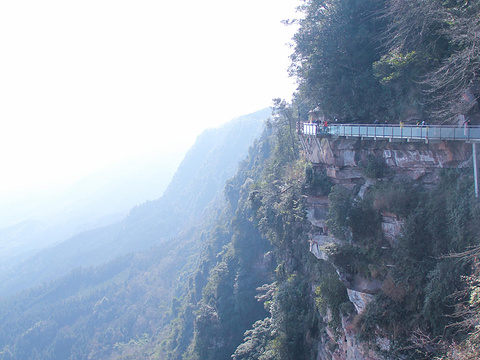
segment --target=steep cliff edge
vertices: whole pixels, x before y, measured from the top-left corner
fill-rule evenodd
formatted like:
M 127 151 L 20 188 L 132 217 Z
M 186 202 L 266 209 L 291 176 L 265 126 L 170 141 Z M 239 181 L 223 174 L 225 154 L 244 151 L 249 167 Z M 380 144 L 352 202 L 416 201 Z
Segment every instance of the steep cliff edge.
M 444 191 L 439 189 L 442 182 L 449 181 L 451 188 L 473 186 L 472 155 L 472 145 L 460 142 L 417 143 L 360 140 L 339 138 L 324 138 L 319 141 L 307 141 L 306 159 L 312 164 L 310 179 L 310 190 L 306 201 L 307 217 L 313 227 L 309 234 L 310 250 L 317 258 L 332 264 L 346 289 L 354 310 L 342 312 L 338 328 L 333 324 L 331 311 L 325 312 L 324 321 L 328 324 L 326 334 L 319 341 L 318 359 L 384 359 L 394 353 L 405 357 L 408 352 L 398 350 L 408 341 L 410 349 L 427 352 L 412 340 L 415 331 L 429 331 L 435 333 L 449 311 L 445 311 L 432 315 L 432 299 L 427 297 L 435 293 L 434 286 L 443 287 L 443 282 L 434 283 L 427 281 L 447 267 L 443 260 L 431 261 L 425 270 L 425 276 L 414 281 L 407 278 L 412 270 L 402 264 L 408 257 L 401 258 L 400 253 L 407 251 L 420 251 L 415 247 L 418 243 L 427 242 L 421 246 L 420 257 L 441 257 L 452 251 L 461 251 L 473 238 L 472 234 L 465 234 L 462 244 L 452 245 L 456 240 L 447 241 L 439 238 L 457 231 L 470 232 L 464 228 L 473 214 L 463 214 L 463 227 L 455 230 L 449 229 L 442 210 L 425 223 L 415 214 L 421 211 L 428 217 L 425 208 L 432 204 L 433 200 L 442 202 L 439 206 L 446 206 L 434 193 Z M 395 319 L 402 311 L 391 311 L 390 306 L 412 307 L 408 300 L 420 301 L 415 310 L 417 318 L 425 318 L 429 315 L 441 318 L 437 324 L 430 323 L 424 328 L 409 318 L 412 328 L 408 331 L 403 322 Z M 436 239 L 435 232 L 428 226 L 438 226 L 444 234 Z M 331 192 L 320 186 L 323 181 L 333 185 Z M 445 197 L 463 198 L 464 194 L 445 193 Z M 430 293 L 415 286 L 431 286 Z M 452 279 L 458 286 L 459 276 Z M 459 211 L 459 205 L 449 205 Z M 377 317 L 385 317 L 383 324 Z M 371 315 L 381 309 L 381 314 Z M 407 296 L 409 292 L 419 296 Z M 417 262 L 415 258 L 406 261 Z M 441 306 L 447 306 L 445 300 Z M 467 196 L 472 196 L 471 190 Z

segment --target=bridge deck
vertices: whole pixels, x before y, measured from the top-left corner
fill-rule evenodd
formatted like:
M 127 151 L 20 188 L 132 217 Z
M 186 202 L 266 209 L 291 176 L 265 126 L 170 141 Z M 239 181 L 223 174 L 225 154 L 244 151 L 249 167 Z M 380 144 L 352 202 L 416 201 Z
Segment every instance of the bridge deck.
M 467 127 L 440 125 L 386 125 L 364 124 L 340 124 L 328 125 L 327 129 L 320 125 L 313 123 L 301 123 L 298 130 L 305 135 L 318 136 L 330 134 L 334 136 L 353 137 L 379 139 L 389 139 L 424 140 L 424 141 L 439 140 L 450 140 L 480 142 L 480 126 L 471 126 Z

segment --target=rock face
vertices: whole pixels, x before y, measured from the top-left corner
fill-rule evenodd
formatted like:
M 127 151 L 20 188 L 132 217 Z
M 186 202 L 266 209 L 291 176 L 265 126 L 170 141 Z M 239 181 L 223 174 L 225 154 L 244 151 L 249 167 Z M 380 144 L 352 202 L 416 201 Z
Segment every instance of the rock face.
M 350 300 L 354 305 L 357 312 L 359 314 L 364 310 L 367 304 L 371 301 L 373 296 L 369 294 L 362 292 L 356 291 L 351 289 L 347 289 L 347 292 Z
M 383 140 L 338 139 L 324 138 L 320 141 L 308 143 L 306 157 L 313 165 L 325 167 L 328 175 L 335 184 L 341 184 L 345 186 L 351 186 L 365 181 L 360 165 L 372 155 L 383 159 L 387 168 L 393 171 L 397 179 L 405 178 L 420 181 L 425 184 L 434 184 L 438 178 L 438 169 L 471 166 L 471 145 L 461 142 L 439 142 L 435 143 L 413 142 L 390 142 Z
M 332 183 L 351 189 L 358 189 L 356 197 L 363 199 L 369 188 L 377 183 L 378 179 L 367 178 L 363 167 L 370 158 L 381 159 L 391 181 L 412 181 L 422 186 L 430 187 L 439 180 L 439 171 L 444 168 L 472 167 L 472 148 L 470 144 L 459 142 L 441 142 L 435 143 L 413 142 L 389 142 L 385 140 L 368 140 L 337 138 L 316 139 L 311 137 L 305 143 L 305 155 L 315 168 L 323 168 Z M 346 243 L 329 234 L 327 223 L 326 223 L 329 205 L 329 199 L 325 196 L 309 196 L 307 200 L 307 216 L 313 227 L 310 237 L 310 250 L 317 259 L 332 262 L 341 280 L 347 288 L 349 299 L 355 307 L 356 314 L 360 314 L 378 291 L 383 287 L 383 278 L 372 275 L 367 278 L 358 274 L 351 274 L 340 268 L 331 260 L 325 250 L 329 245 Z M 356 339 L 354 327 L 352 324 L 355 313 L 348 317 L 343 317 L 340 336 L 332 329 L 328 329 L 318 344 L 318 359 L 345 359 L 352 360 L 375 359 L 384 359 L 381 355 L 374 352 Z M 396 245 L 401 234 L 404 221 L 396 214 L 382 211 L 380 223 L 386 250 Z M 377 338 L 379 348 L 386 349 L 390 346 L 387 339 Z M 327 315 L 326 324 L 330 320 Z
M 383 212 L 382 215 L 382 223 L 381 221 L 382 232 L 384 236 L 389 242 L 393 246 L 397 244 L 397 239 L 401 232 L 402 227 L 405 222 L 395 214 L 386 212 Z

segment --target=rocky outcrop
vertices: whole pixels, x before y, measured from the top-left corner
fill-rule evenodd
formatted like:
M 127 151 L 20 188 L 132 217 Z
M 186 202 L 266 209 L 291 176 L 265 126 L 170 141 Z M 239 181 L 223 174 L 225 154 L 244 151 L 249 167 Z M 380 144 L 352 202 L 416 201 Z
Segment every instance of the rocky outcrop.
M 365 346 L 357 339 L 354 327 L 354 317 L 350 316 L 344 316 L 341 320 L 341 334 L 336 333 L 328 327 L 324 336 L 322 336 L 318 344 L 317 355 L 317 360 L 323 360 L 327 359 L 338 360 L 370 360 L 378 358 L 374 351 Z M 332 319 L 328 314 L 324 321 L 328 323 Z
M 327 261 L 328 259 L 328 254 L 324 251 L 324 247 L 329 244 L 333 243 L 335 239 L 331 237 L 323 235 L 312 235 L 310 241 L 310 252 L 318 259 L 319 259 Z
M 384 164 L 394 174 L 396 179 L 406 178 L 428 184 L 435 183 L 438 179 L 438 170 L 442 168 L 453 168 L 471 166 L 471 145 L 461 142 L 433 142 L 429 143 L 419 142 L 390 142 L 386 140 L 368 140 L 336 138 L 324 138 L 320 141 L 308 143 L 308 151 L 305 156 L 313 165 L 325 167 L 328 175 L 335 184 L 341 184 L 348 187 L 363 183 L 365 179 L 361 165 L 366 162 L 371 155 L 384 160 Z
M 373 296 L 364 292 L 356 291 L 351 289 L 347 289 L 348 297 L 349 295 L 349 300 L 353 303 L 358 314 L 360 314 L 365 308 L 368 303 L 372 300 Z
M 307 217 L 310 222 L 315 226 L 323 230 L 326 226 L 325 221 L 327 216 L 329 201 L 327 196 L 309 196 L 307 199 Z
M 401 232 L 404 222 L 398 215 L 392 213 L 386 212 L 382 212 L 382 220 L 381 225 L 383 234 L 385 239 L 392 245 L 397 245 L 397 239 Z

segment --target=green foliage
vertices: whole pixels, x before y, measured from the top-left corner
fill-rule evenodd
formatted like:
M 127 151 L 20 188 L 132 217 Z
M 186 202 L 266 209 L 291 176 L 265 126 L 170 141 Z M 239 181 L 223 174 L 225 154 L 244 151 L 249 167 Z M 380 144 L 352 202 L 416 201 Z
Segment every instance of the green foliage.
M 336 245 L 336 244 L 325 248 L 325 251 L 331 258 L 336 267 L 344 274 L 354 275 L 358 274 L 364 278 L 369 279 L 378 278 L 382 279 L 385 275 L 386 271 L 384 263 L 386 259 L 385 253 L 380 246 L 370 245 L 361 246 L 348 244 Z
M 386 165 L 383 159 L 369 154 L 364 162 L 363 160 L 360 164 L 363 173 L 366 177 L 374 179 L 383 178 L 386 174 L 386 169 L 387 171 Z
M 222 217 L 212 233 L 206 238 L 203 255 L 202 271 L 197 273 L 198 278 L 202 280 L 192 293 L 201 294 L 192 304 L 192 297 L 184 300 L 197 310 L 193 319 L 179 319 L 178 330 L 185 326 L 194 327 L 193 335 L 186 333 L 180 337 L 178 332 L 172 334 L 172 344 L 176 339 L 184 339 L 182 348 L 170 346 L 170 359 L 209 359 L 228 358 L 241 342 L 245 331 L 254 323 L 267 315 L 266 309 L 255 299 L 256 288 L 263 284 L 267 272 L 273 270 L 273 265 L 262 265 L 264 254 L 270 250 L 270 245 L 259 233 L 259 229 L 253 221 L 253 212 L 257 204 L 261 204 L 262 196 L 256 189 L 254 181 L 261 177 L 264 165 L 272 150 L 277 151 L 281 148 L 276 145 L 276 140 L 289 140 L 288 131 L 286 137 L 275 137 L 271 127 L 252 147 L 246 160 L 241 163 L 237 175 L 228 182 L 225 189 L 228 202 Z M 287 156 L 293 156 L 292 148 L 286 150 Z M 228 231 L 220 224 L 228 224 Z
M 465 277 L 467 287 L 462 295 L 457 293 L 458 296 L 463 295 L 466 300 L 462 304 L 457 304 L 457 310 L 455 314 L 462 319 L 456 324 L 456 328 L 467 334 L 461 343 L 454 343 L 449 346 L 446 352 L 445 359 L 473 360 L 477 358 L 480 353 L 480 329 L 479 325 L 480 315 L 480 271 L 479 262 L 480 248 L 477 244 L 474 248 L 464 253 L 456 255 L 462 260 L 472 265 L 473 271 L 471 275 Z
M 389 63 L 390 58 L 396 59 L 398 55 L 415 53 L 415 60 L 407 73 L 402 70 L 404 61 L 399 62 L 400 67 L 399 71 L 392 67 L 391 74 L 401 74 L 404 79 L 410 77 L 423 87 L 424 92 L 417 92 L 422 102 L 428 104 L 426 115 L 431 117 L 435 121 L 447 119 L 460 113 L 466 113 L 471 105 L 465 104 L 462 97 L 468 89 L 472 90 L 472 86 L 478 79 L 478 67 L 480 56 L 480 49 L 475 39 L 480 28 L 479 21 L 480 5 L 475 1 L 423 1 L 399 0 L 390 2 L 386 10 L 385 15 L 390 21 L 384 36 L 384 42 L 389 51 L 385 60 Z M 404 93 L 415 87 L 411 82 L 403 85 Z
M 458 335 L 450 325 L 458 321 L 460 315 L 454 313 L 456 299 L 453 295 L 464 287 L 463 278 L 472 269 L 463 262 L 450 258 L 448 254 L 465 251 L 477 241 L 477 230 L 478 208 L 472 195 L 471 180 L 460 172 L 450 170 L 443 173 L 436 189 L 409 191 L 410 185 L 398 189 L 399 194 L 411 199 L 403 199 L 400 205 L 387 205 L 383 203 L 382 208 L 395 209 L 406 218 L 402 236 L 397 246 L 393 248 L 390 261 L 390 280 L 385 282 L 382 290 L 368 306 L 357 322 L 362 338 L 369 341 L 380 331 L 383 335 L 388 334 L 395 344 L 394 351 L 407 345 L 413 328 L 428 334 L 432 339 L 438 336 L 451 339 Z M 416 354 L 407 352 L 411 358 L 420 358 L 433 351 L 441 350 L 438 346 L 430 349 L 424 344 L 415 344 L 411 349 L 416 349 Z M 378 186 L 372 194 L 373 198 L 380 197 L 396 191 L 389 186 Z
M 328 211 L 327 224 L 332 234 L 339 239 L 346 240 L 351 237 L 350 230 L 348 227 L 349 223 L 349 215 L 352 208 L 353 192 L 339 185 L 333 187 L 329 197 L 330 203 Z
M 364 341 L 370 341 L 375 339 L 375 337 L 381 334 L 388 334 L 393 341 L 398 341 L 399 338 L 407 336 L 414 328 L 405 326 L 410 314 L 405 306 L 407 304 L 405 301 L 397 300 L 388 296 L 383 291 L 375 296 L 374 300 L 368 304 L 365 310 L 362 314 L 357 324 L 360 338 Z
M 308 282 L 297 275 L 293 274 L 283 281 L 278 283 L 276 292 L 270 309 L 276 329 L 276 337 L 274 347 L 276 355 L 276 359 L 282 360 L 291 359 L 310 359 L 310 350 L 305 341 L 305 337 L 317 331 L 317 319 L 314 308 L 310 302 L 310 288 Z
M 255 212 L 255 221 L 260 231 L 274 246 L 287 247 L 299 245 L 292 243 L 292 238 L 300 231 L 305 224 L 306 218 L 302 194 L 305 178 L 305 167 L 304 162 L 296 158 L 293 151 L 287 145 L 286 139 L 290 139 L 290 124 L 287 112 L 286 116 L 283 111 L 276 110 L 277 117 L 270 125 L 273 132 L 271 139 L 274 144 L 272 153 L 263 165 L 263 173 L 254 186 L 255 190 L 250 196 Z M 284 109 L 282 104 L 280 109 Z M 295 145 L 298 146 L 298 140 Z
M 379 212 L 388 212 L 397 215 L 401 218 L 406 218 L 417 206 L 423 195 L 420 189 L 415 187 L 411 182 L 385 182 L 376 184 L 373 188 L 370 195 L 372 202 L 373 209 Z
M 349 300 L 345 286 L 338 278 L 337 273 L 333 271 L 330 273 L 322 274 L 321 281 L 315 290 L 315 302 L 322 315 L 327 316 L 327 310 L 331 310 L 332 318 L 330 325 L 334 330 L 341 326 L 341 315 L 346 315 L 341 313 L 342 309 L 346 309 L 344 304 L 350 305 L 350 311 L 352 304 Z
M 376 239 L 380 238 L 380 215 L 374 210 L 370 199 L 366 199 L 362 200 L 358 200 L 350 210 L 348 220 L 348 225 L 352 232 L 352 238 L 355 243 L 364 245 L 365 246 L 377 246 Z
M 318 195 L 325 196 L 329 195 L 331 190 L 332 184 L 328 176 L 327 176 L 325 168 L 316 168 L 310 163 L 306 163 L 305 170 L 305 181 L 307 189 L 311 195 Z
M 259 320 L 253 324 L 252 329 L 245 332 L 243 343 L 239 345 L 232 356 L 233 360 L 273 360 L 277 359 L 275 348 L 275 329 L 271 318 L 269 317 L 262 320 Z
M 233 357 L 237 359 L 308 359 L 316 352 L 316 345 L 307 343 L 306 339 L 318 332 L 318 319 L 310 293 L 311 289 L 309 278 L 316 274 L 316 266 L 308 267 L 312 262 L 318 264 L 311 257 L 308 251 L 307 233 L 309 228 L 306 218 L 303 192 L 306 188 L 310 191 L 313 184 L 321 187 L 319 180 L 323 183 L 320 175 L 315 181 L 316 174 L 307 167 L 304 162 L 295 158 L 287 146 L 280 146 L 290 135 L 290 126 L 281 113 L 271 124 L 272 134 L 276 144 L 270 157 L 265 160 L 262 175 L 251 188 L 249 199 L 254 213 L 253 218 L 260 231 L 272 244 L 278 265 L 275 274 L 275 282 L 273 286 L 264 287 L 269 295 L 261 296 L 271 316 L 256 322 L 252 329 L 245 333 L 244 342 L 238 346 Z M 310 181 L 307 186 L 305 178 L 310 176 Z
M 373 63 L 373 67 L 375 76 L 380 79 L 380 83 L 384 85 L 398 79 L 403 75 L 404 75 L 408 68 L 415 64 L 415 60 L 416 52 L 412 51 L 406 54 L 402 54 L 397 51 L 392 51 L 382 56 L 380 60 Z
M 209 360 L 219 359 L 218 355 L 228 355 L 218 351 L 217 347 L 223 345 L 221 342 L 217 344 L 217 343 L 222 337 L 222 329 L 220 320 L 218 315 L 213 306 L 203 305 L 198 312 L 195 321 L 195 325 L 194 350 L 195 354 L 194 358 Z
M 297 159 L 295 152 L 298 142 L 292 145 L 292 136 L 297 136 L 291 132 L 290 110 L 282 103 L 277 101 L 276 117 L 269 124 L 270 134 L 266 134 L 263 140 L 255 145 L 255 152 L 251 152 L 248 161 L 249 166 L 230 181 L 228 187 L 231 209 L 236 209 L 231 224 L 233 228 L 232 240 L 217 258 L 219 262 L 211 270 L 207 284 L 204 289 L 200 307 L 195 322 L 194 338 L 188 357 L 192 359 L 224 358 L 233 353 L 236 358 L 290 359 L 301 354 L 305 329 L 301 319 L 312 318 L 312 306 L 307 303 L 309 287 L 304 282 L 290 272 L 303 266 L 300 258 L 276 273 L 280 281 L 269 303 L 270 317 L 266 317 L 265 311 L 255 299 L 256 288 L 264 281 L 266 274 L 258 272 L 258 262 L 270 248 L 263 243 L 258 231 L 275 246 L 277 256 L 283 258 L 291 253 L 303 258 L 308 256 L 308 244 L 303 230 L 306 224 L 306 216 L 303 203 L 302 191 L 305 187 L 305 163 Z M 246 330 L 244 342 L 241 341 Z M 262 144 L 269 144 L 267 148 Z M 253 323 L 253 328 L 248 330 Z
M 307 102 L 312 110 L 318 105 L 328 119 L 337 118 L 342 121 L 371 121 L 375 118 L 382 118 L 393 121 L 424 118 L 432 123 L 449 119 L 459 114 L 465 114 L 471 110 L 472 104 L 464 98 L 465 92 L 478 93 L 480 48 L 477 39 L 480 28 L 480 6 L 477 1 L 405 0 L 385 1 L 367 0 L 305 0 L 299 8 L 304 16 L 296 23 L 300 26 L 294 37 L 295 50 L 292 56 L 291 73 L 295 75 L 299 83 L 299 103 Z
M 272 107 L 272 111 L 275 121 L 271 124 L 275 127 L 274 135 L 276 138 L 276 159 L 282 159 L 282 161 L 290 161 L 298 158 L 300 144 L 297 140 L 295 131 L 296 127 L 296 119 L 293 115 L 293 108 L 284 100 L 278 99 L 274 99 L 274 106 Z
M 300 83 L 300 94 L 312 104 L 312 108 L 318 105 L 325 113 L 328 118 L 337 118 L 341 120 L 364 119 L 372 118 L 382 104 L 382 97 L 381 86 L 373 74 L 372 63 L 380 59 L 380 49 L 376 34 L 385 26 L 383 20 L 374 16 L 383 5 L 384 1 L 362 0 L 342 0 L 336 1 L 314 0 L 307 0 L 300 8 L 304 14 L 304 18 L 299 21 L 299 30 L 294 37 L 295 45 L 295 51 L 291 58 L 293 62 L 291 72 L 296 75 Z
M 355 191 L 338 185 L 333 187 L 329 197 L 330 203 L 327 216 L 327 224 L 331 233 L 337 238 L 344 241 L 355 241 L 356 243 L 366 245 L 374 241 L 377 236 L 380 229 L 380 217 L 377 211 L 374 210 L 372 202 L 370 198 L 364 200 L 360 199 L 354 200 L 353 198 Z

